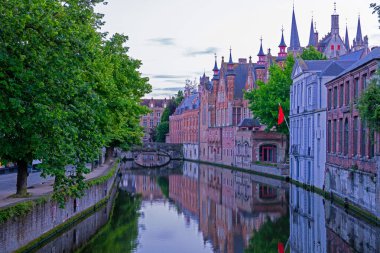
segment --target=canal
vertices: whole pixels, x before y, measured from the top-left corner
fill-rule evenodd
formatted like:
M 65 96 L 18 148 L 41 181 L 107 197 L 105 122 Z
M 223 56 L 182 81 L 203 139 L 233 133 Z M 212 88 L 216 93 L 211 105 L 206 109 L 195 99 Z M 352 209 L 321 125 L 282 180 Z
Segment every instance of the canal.
M 170 168 L 156 169 L 134 169 L 131 162 L 122 163 L 121 178 L 116 199 L 100 209 L 92 215 L 38 249 L 39 252 L 124 252 L 145 253 L 152 252 L 163 253 L 180 252 L 184 253 L 205 252 L 278 252 L 279 243 L 287 247 L 287 252 L 325 253 L 356 252 L 380 253 L 380 228 L 349 214 L 339 206 L 324 199 L 318 195 L 281 181 L 209 165 L 186 162 L 180 165 L 169 164 Z

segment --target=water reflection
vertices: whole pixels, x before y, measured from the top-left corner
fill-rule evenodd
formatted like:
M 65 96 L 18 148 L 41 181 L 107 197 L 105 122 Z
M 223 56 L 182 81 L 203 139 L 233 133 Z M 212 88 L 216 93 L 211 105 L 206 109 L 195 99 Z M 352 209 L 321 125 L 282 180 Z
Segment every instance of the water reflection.
M 141 194 L 143 200 L 144 219 L 148 219 L 152 208 L 161 215 L 155 220 L 165 220 L 165 218 L 172 220 L 182 216 L 185 228 L 180 228 L 176 231 L 169 229 L 165 238 L 170 240 L 171 245 L 177 250 L 169 251 L 167 247 L 162 248 L 163 252 L 177 252 L 179 248 L 184 247 L 182 240 L 176 241 L 173 234 L 188 233 L 183 231 L 192 224 L 196 226 L 193 236 L 186 236 L 185 248 L 195 244 L 204 245 L 202 249 L 193 252 L 203 251 L 208 252 L 243 252 L 248 245 L 250 239 L 255 231 L 259 231 L 261 226 L 269 220 L 274 221 L 287 214 L 288 209 L 286 195 L 287 185 L 276 181 L 274 185 L 267 184 L 273 181 L 263 178 L 255 177 L 249 174 L 216 167 L 185 162 L 181 174 L 158 175 L 141 174 L 129 169 L 123 173 L 122 184 L 123 189 L 127 189 L 132 192 Z M 142 245 L 135 252 L 149 252 L 144 248 L 156 243 L 154 237 L 148 242 L 144 237 L 151 237 L 147 231 L 152 227 L 153 231 L 158 224 L 143 221 L 145 231 L 141 231 L 139 239 Z M 166 203 L 163 197 L 167 183 L 170 203 Z M 174 203 L 178 213 L 173 216 L 167 217 Z M 156 250 L 160 253 L 160 245 L 156 245 Z M 166 239 L 162 238 L 161 244 L 165 245 Z
M 322 252 L 333 253 L 348 252 L 362 252 L 375 253 L 380 252 L 380 228 L 373 225 L 369 224 L 362 220 L 349 214 L 341 207 L 324 199 L 320 196 L 314 193 L 306 191 L 295 186 L 291 186 L 290 207 L 290 244 L 291 252 L 313 252 L 317 253 Z
M 112 211 L 110 206 L 79 224 L 52 241 L 39 251 L 46 252 L 70 252 L 82 246 L 81 252 L 133 252 L 137 253 L 154 252 L 229 252 L 277 252 L 277 243 L 282 242 L 292 252 L 321 253 L 356 252 L 375 253 L 380 252 L 380 232 L 379 228 L 349 214 L 343 209 L 318 195 L 280 181 L 258 176 L 207 165 L 186 162 L 179 168 L 170 163 L 166 169 L 146 170 L 134 168 L 133 162 L 125 162 L 123 166 L 121 181 L 119 187 L 119 193 Z M 107 223 L 110 212 L 112 216 Z M 87 241 L 87 245 L 81 246 Z

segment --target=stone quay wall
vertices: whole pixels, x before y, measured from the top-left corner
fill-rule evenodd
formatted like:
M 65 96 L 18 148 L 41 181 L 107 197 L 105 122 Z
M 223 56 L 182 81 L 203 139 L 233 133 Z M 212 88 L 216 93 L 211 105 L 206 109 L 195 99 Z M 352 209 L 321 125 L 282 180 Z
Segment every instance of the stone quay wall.
M 34 206 L 34 208 L 24 216 L 8 220 L 0 226 L 0 246 L 1 252 L 12 252 L 24 246 L 60 225 L 66 222 L 70 219 L 93 207 L 102 200 L 111 195 L 118 169 L 118 167 L 115 171 L 114 175 L 104 182 L 93 185 L 86 190 L 83 197 L 79 198 L 71 198 L 66 203 L 65 208 L 61 209 L 58 204 L 49 197 L 48 196 L 47 201 L 42 201 Z M 119 167 L 119 164 L 112 165 Z

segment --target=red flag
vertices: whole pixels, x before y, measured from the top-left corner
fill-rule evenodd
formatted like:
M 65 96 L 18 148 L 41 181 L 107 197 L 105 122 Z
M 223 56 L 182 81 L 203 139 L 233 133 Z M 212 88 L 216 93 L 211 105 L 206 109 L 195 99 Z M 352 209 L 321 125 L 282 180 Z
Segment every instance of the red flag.
M 278 113 L 278 125 L 282 124 L 284 121 L 284 115 L 283 110 L 281 106 L 282 105 L 279 105 L 278 110 L 279 110 Z
M 286 252 L 284 251 L 284 247 L 283 243 L 279 242 L 278 243 L 278 253 L 282 253 Z

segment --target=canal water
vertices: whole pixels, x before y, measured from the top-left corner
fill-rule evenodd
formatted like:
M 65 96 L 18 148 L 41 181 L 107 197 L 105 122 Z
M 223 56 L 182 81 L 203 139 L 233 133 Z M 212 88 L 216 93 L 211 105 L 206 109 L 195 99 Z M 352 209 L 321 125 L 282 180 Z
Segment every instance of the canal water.
M 169 168 L 155 169 L 135 169 L 130 161 L 122 164 L 122 173 L 118 191 L 114 201 L 105 206 L 86 219 L 39 249 L 40 252 L 106 252 L 163 253 L 180 252 L 184 253 L 209 252 L 250 252 L 277 253 L 281 244 L 286 248 L 286 252 L 327 253 L 356 252 L 380 253 L 380 228 L 349 214 L 339 206 L 315 194 L 281 181 L 209 165 L 186 162 L 182 164 L 169 164 Z

